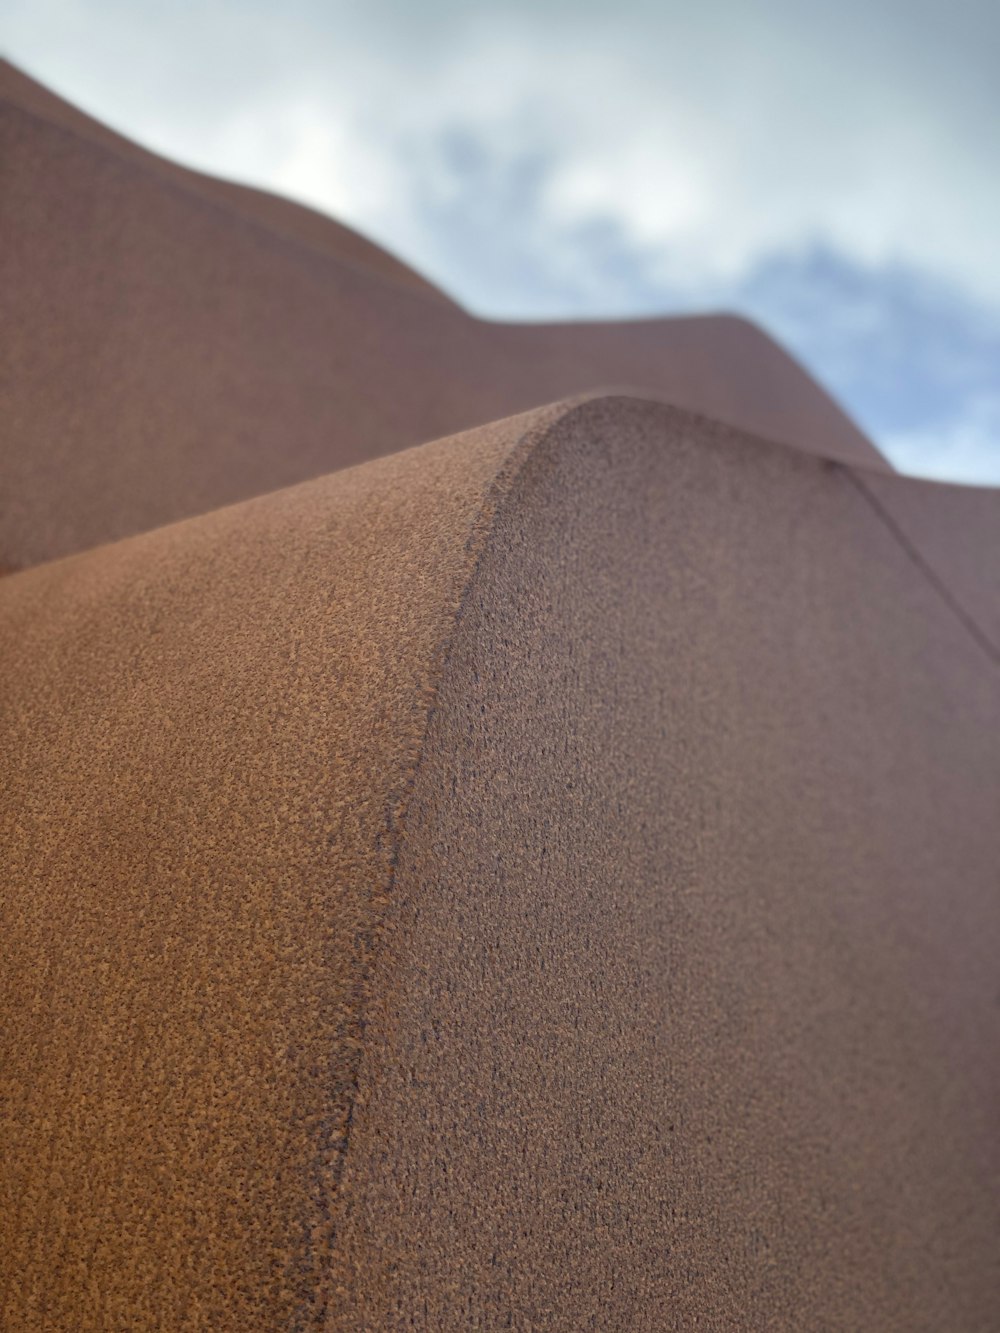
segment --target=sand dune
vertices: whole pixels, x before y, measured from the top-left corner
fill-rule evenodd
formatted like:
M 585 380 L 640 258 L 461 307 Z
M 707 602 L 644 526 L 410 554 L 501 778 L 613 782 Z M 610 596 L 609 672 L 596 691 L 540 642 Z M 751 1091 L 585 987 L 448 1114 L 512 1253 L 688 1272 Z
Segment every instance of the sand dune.
M 184 190 L 140 162 L 17 107 L 4 119 L 14 190 L 5 206 L 13 359 L 2 463 L 5 555 L 24 568 L 0 581 L 0 856 L 4 1019 L 0 1030 L 0 1327 L 22 1330 L 135 1329 L 991 1329 L 1000 1317 L 996 960 L 999 955 L 1000 494 L 896 477 L 821 391 L 758 331 L 734 319 L 535 329 L 485 325 L 379 269 L 350 265 Z M 547 385 L 578 386 L 584 395 L 403 450 L 449 417 L 503 411 Z M 595 393 L 596 375 L 652 394 Z M 273 489 L 325 465 L 329 475 Z
M 638 389 L 776 440 L 835 458 L 879 465 L 879 455 L 828 396 L 766 336 L 745 321 L 722 317 L 568 326 L 511 326 L 480 321 L 400 280 L 401 266 L 369 245 L 364 263 L 349 261 L 333 222 L 327 247 L 302 246 L 236 199 L 219 208 L 211 191 L 188 189 L 187 173 L 172 174 L 148 154 L 106 142 L 83 116 L 48 109 L 48 96 L 6 67 L 1 130 L 6 171 L 0 209 L 1 277 L 11 370 L 8 411 L 11 424 L 0 458 L 0 565 L 21 568 L 581 392 L 610 387 Z

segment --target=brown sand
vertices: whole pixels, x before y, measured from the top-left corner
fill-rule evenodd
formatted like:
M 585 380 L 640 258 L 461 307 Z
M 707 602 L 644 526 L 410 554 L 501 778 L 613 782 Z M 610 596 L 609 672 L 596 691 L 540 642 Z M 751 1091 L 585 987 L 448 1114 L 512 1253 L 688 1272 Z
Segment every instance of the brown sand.
M 760 1329 L 990 1330 L 1000 1325 L 1000 1143 L 996 1137 L 1000 656 L 991 571 L 1000 567 L 1000 495 L 898 479 L 859 447 L 854 465 L 821 457 L 825 399 L 795 375 L 772 381 L 815 428 L 791 449 L 634 396 L 600 396 L 549 407 L 19 573 L 0 581 L 4 1010 L 0 1056 L 0 1327 L 19 1330 Z M 160 456 L 168 509 L 238 486 L 236 459 L 256 459 L 253 487 L 279 466 L 265 439 L 199 437 L 190 420 L 224 420 L 238 397 L 202 385 L 187 411 L 179 386 L 192 361 L 135 316 L 144 340 L 117 403 L 140 439 L 131 474 L 102 348 L 56 406 L 15 385 L 21 436 L 33 444 L 7 531 L 25 561 L 155 509 L 143 472 Z M 429 367 L 453 345 L 419 341 L 450 309 L 387 279 L 339 270 L 283 339 L 321 328 L 346 357 L 338 321 L 413 307 L 413 341 L 393 345 Z M 143 283 L 159 316 L 198 321 L 190 292 L 172 313 L 154 255 L 117 236 L 89 295 L 125 374 L 129 304 Z M 385 359 L 386 402 L 347 396 L 361 454 L 380 453 L 388 401 L 419 402 L 412 362 Z M 671 327 L 706 339 L 686 364 L 706 367 L 720 327 L 758 347 L 747 327 L 710 321 L 623 327 L 621 347 L 637 366 Z M 55 277 L 23 275 L 20 301 L 65 349 L 72 312 Z M 76 513 L 48 425 L 61 410 L 79 433 L 70 453 L 103 505 Z M 568 372 L 609 334 L 503 329 L 508 345 L 558 346 Z M 235 334 L 216 348 L 218 375 L 248 353 Z M 283 448 L 294 455 L 309 413 L 299 407 Z M 242 259 L 225 289 L 235 306 L 248 276 Z M 225 215 L 232 242 L 264 234 Z

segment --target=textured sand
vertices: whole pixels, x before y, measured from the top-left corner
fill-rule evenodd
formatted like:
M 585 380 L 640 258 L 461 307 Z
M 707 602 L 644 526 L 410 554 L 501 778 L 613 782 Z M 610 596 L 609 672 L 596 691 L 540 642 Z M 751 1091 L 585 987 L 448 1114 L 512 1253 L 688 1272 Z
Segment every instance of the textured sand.
M 463 315 L 374 267 L 293 292 L 261 258 L 259 299 L 306 310 L 271 346 L 323 329 L 345 357 L 350 321 L 412 306 L 414 330 L 361 387 L 342 369 L 348 423 L 328 446 L 337 464 L 354 437 L 361 465 L 13 574 L 0 581 L 0 952 L 0 1327 L 13 1330 L 764 1329 L 994 1330 L 1000 1323 L 1000 1142 L 997 1137 L 1000 921 L 1000 620 L 1000 494 L 900 479 L 846 433 L 825 458 L 826 401 L 779 357 L 770 390 L 748 377 L 732 400 L 806 422 L 794 448 L 632 395 L 585 396 L 385 457 L 384 402 L 417 411 L 419 348 L 429 368 L 451 345 L 417 337 Z M 283 465 L 264 436 L 216 439 L 197 423 L 230 421 L 248 355 L 235 330 L 185 404 L 192 357 L 141 310 L 198 328 L 193 290 L 172 304 L 146 229 L 105 238 L 117 206 L 167 187 L 120 154 L 107 170 L 135 172 L 120 195 L 94 187 L 92 245 L 108 240 L 86 304 L 60 303 L 58 274 L 39 275 L 27 228 L 19 300 L 37 331 L 20 331 L 4 464 L 18 480 L 4 536 L 21 564 L 235 490 L 272 486 Z M 670 336 L 708 373 L 729 329 L 733 367 L 767 344 L 738 322 L 624 326 L 617 336 L 636 367 Z M 506 347 L 557 347 L 568 374 L 613 346 L 604 329 L 503 330 Z M 159 239 L 191 256 L 206 251 L 192 203 L 170 184 L 177 209 Z M 113 331 L 60 401 L 48 402 L 92 326 Z M 83 196 L 102 145 L 71 133 L 64 147 Z M 302 466 L 310 414 L 289 392 L 284 452 Z M 224 288 L 257 338 L 248 264 Z M 215 220 L 235 246 L 264 232 L 230 210 Z M 444 381 L 469 391 L 454 362 L 426 388 L 429 417 Z M 46 214 L 56 190 L 38 179 L 18 187 Z M 60 352 L 28 389 L 45 332 Z M 63 412 L 73 448 L 49 431 Z

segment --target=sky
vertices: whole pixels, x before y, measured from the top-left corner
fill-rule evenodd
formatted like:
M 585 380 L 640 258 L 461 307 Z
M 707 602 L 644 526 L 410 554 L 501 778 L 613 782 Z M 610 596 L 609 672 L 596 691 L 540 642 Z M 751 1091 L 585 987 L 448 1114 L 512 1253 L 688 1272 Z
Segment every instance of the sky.
M 615 318 L 727 309 L 757 320 L 818 376 L 901 470 L 941 479 L 1000 486 L 1000 4 L 995 0 L 761 0 L 533 0 L 283 0 L 175 0 L 5 0 L 0 21 L 2 53 L 85 110 L 144 144 L 186 164 L 283 193 L 333 214 L 395 251 L 480 316 L 515 319 Z

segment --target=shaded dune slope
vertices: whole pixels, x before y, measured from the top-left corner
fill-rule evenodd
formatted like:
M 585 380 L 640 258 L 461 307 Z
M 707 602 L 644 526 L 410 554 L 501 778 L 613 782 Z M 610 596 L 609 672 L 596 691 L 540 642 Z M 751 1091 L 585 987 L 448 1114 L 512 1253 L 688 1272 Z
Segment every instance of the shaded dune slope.
M 952 605 L 968 588 L 931 578 L 870 498 L 871 475 L 756 440 L 657 404 L 619 397 L 555 406 L 17 575 L 0 584 L 2 724 L 12 777 L 0 796 L 6 880 L 3 1050 L 3 1319 L 13 1328 L 607 1328 L 774 1327 L 989 1328 L 998 1311 L 995 961 L 1000 949 L 997 662 Z M 1000 558 L 1000 496 L 969 493 L 988 561 Z M 940 488 L 879 476 L 882 503 L 934 508 Z M 963 494 L 951 491 L 938 533 L 946 523 L 961 527 Z
M 6 341 L 7 416 L 0 444 L 0 566 L 22 568 L 568 396 L 604 387 L 633 388 L 808 451 L 883 468 L 879 455 L 829 397 L 770 339 L 742 320 L 722 316 L 574 326 L 514 326 L 484 322 L 402 280 L 390 261 L 349 262 L 340 244 L 308 245 L 256 209 L 219 205 L 215 187 L 195 190 L 176 171 L 68 109 L 53 113 L 48 95 L 7 68 L 0 123 L 5 179 L 0 202 L 0 273 Z

